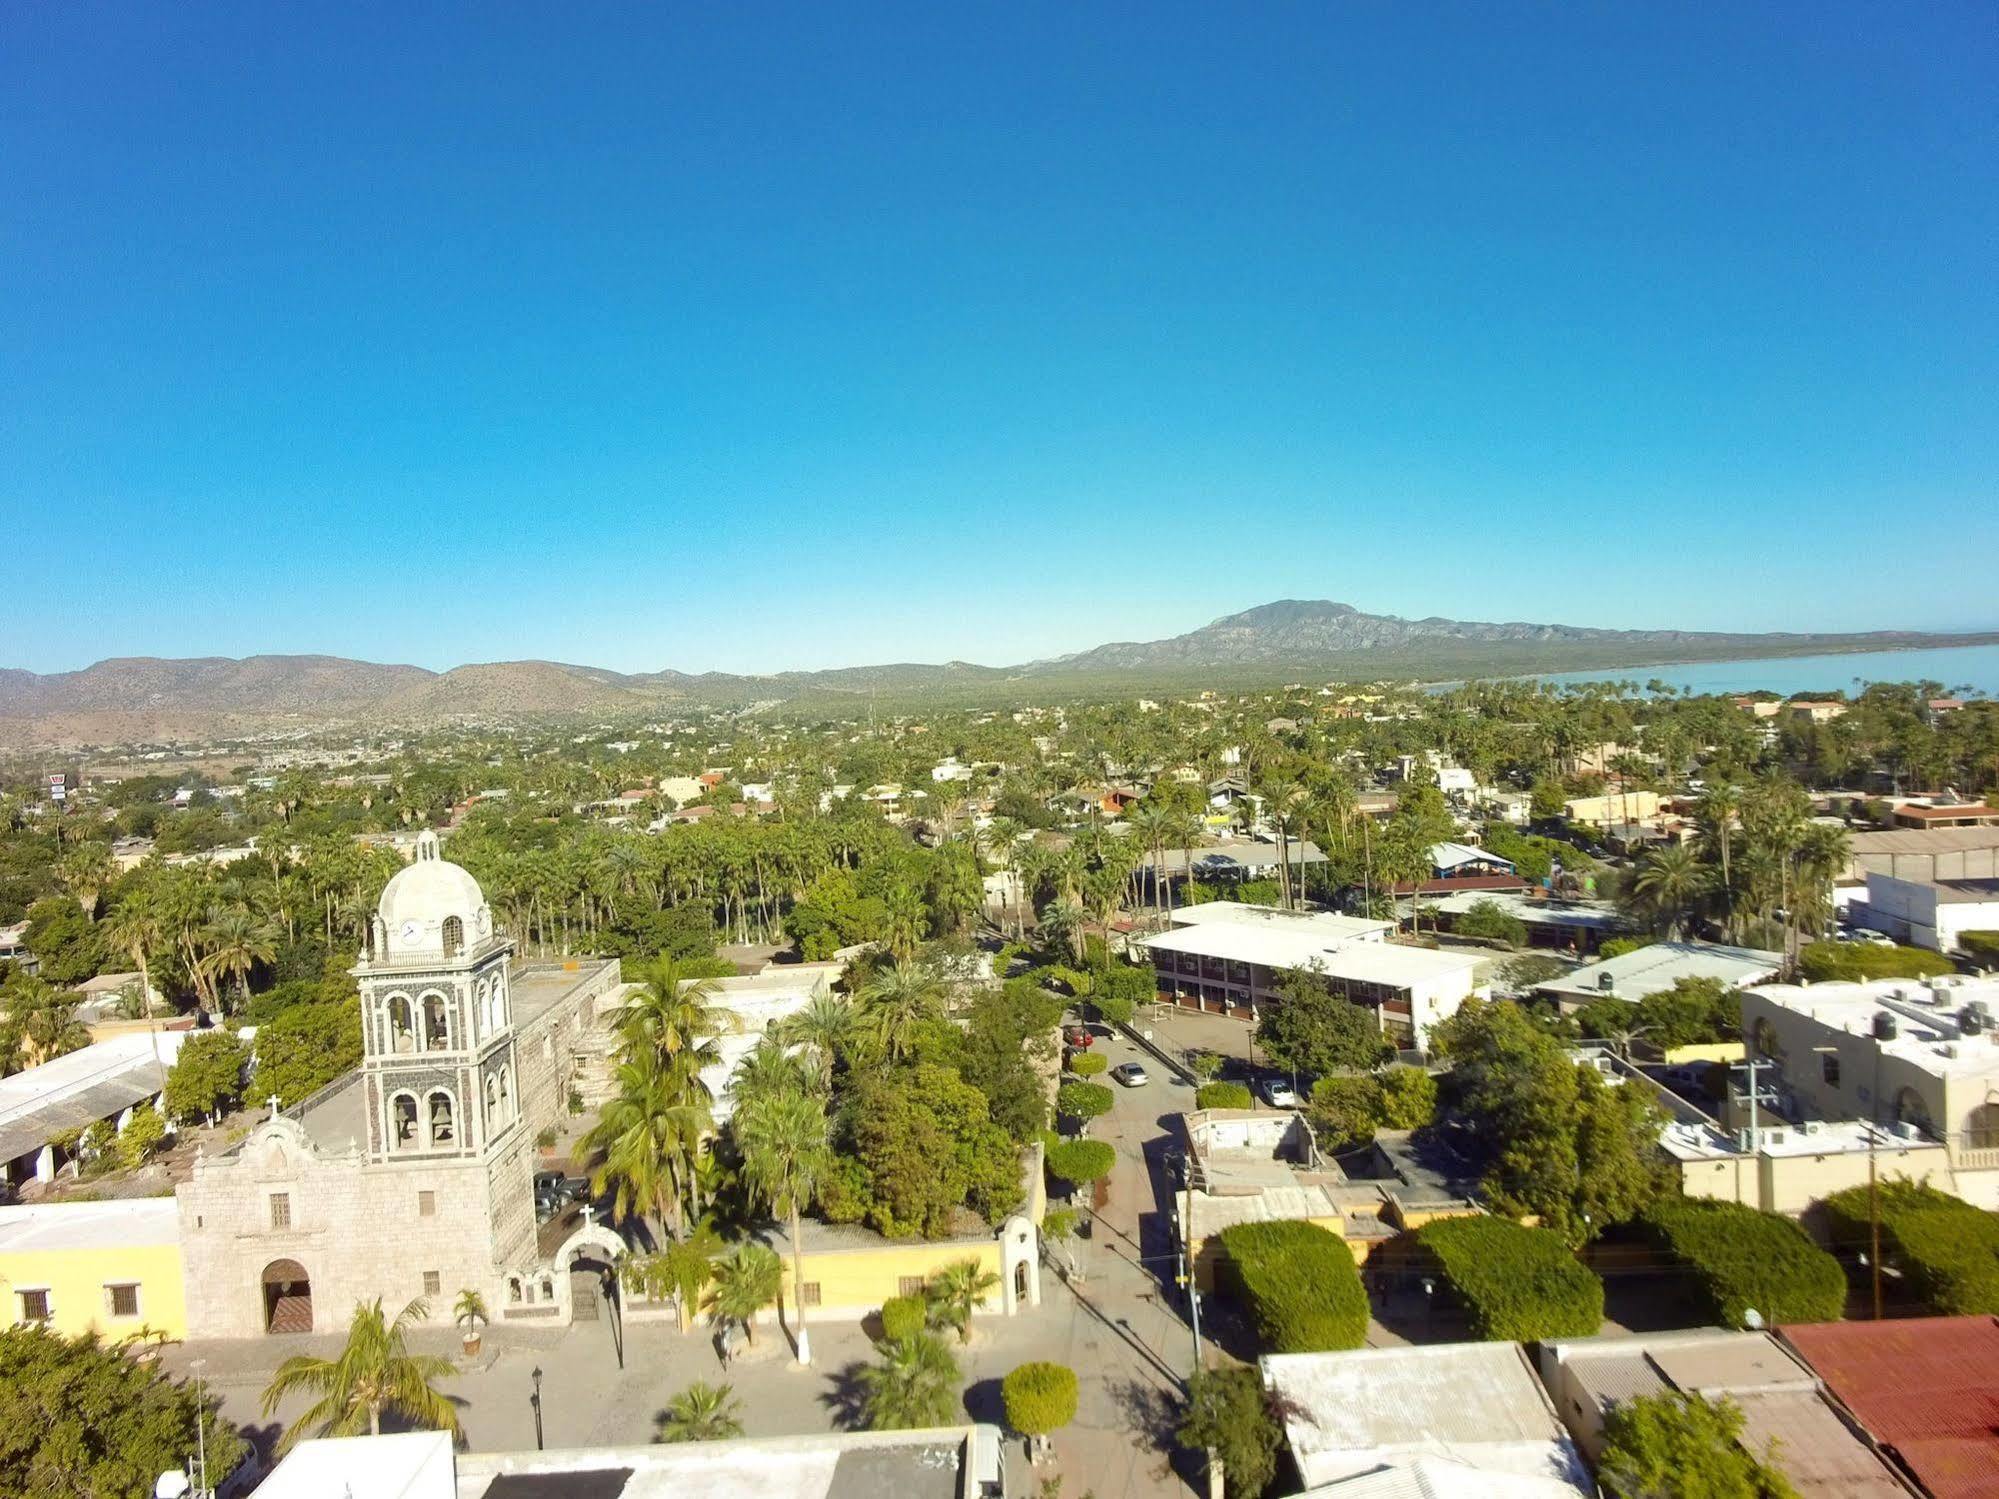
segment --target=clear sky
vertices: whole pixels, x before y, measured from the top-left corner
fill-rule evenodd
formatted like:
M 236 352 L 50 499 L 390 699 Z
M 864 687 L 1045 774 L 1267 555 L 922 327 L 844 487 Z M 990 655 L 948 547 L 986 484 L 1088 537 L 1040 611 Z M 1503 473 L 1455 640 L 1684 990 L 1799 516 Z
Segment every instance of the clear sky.
M 1141 5 L 221 5 L 15 4 L 0 12 L 0 498 L 11 554 L 0 594 L 0 665 L 65 670 L 106 655 L 324 651 L 428 665 L 539 655 L 624 669 L 754 670 L 958 657 L 993 663 L 1178 631 L 1274 597 L 1331 597 L 1376 611 L 1645 627 L 1999 627 L 1999 10 L 1979 3 L 1649 6 Z

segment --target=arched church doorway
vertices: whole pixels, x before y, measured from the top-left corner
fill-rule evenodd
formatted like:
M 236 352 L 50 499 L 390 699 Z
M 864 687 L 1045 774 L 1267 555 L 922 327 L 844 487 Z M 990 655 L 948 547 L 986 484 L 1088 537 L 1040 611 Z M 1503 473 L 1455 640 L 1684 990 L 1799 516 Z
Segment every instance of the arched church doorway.
M 280 1259 L 266 1266 L 261 1277 L 267 1334 L 309 1333 L 314 1328 L 310 1279 L 304 1267 L 294 1260 Z
M 568 1264 L 569 1283 L 573 1321 L 595 1321 L 606 1315 L 604 1303 L 616 1296 L 615 1271 L 609 1260 L 598 1251 L 586 1248 L 577 1252 Z

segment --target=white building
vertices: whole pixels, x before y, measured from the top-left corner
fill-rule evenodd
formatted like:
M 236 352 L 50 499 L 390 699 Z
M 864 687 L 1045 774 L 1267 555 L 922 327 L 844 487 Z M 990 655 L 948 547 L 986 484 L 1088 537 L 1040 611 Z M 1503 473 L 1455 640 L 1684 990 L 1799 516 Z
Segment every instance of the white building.
M 1904 943 L 1946 953 L 1958 950 L 1962 932 L 1999 930 L 1999 877 L 1940 880 L 1904 878 L 1876 872 L 1867 873 L 1865 907 L 1853 909 L 1853 918 Z
M 830 995 L 842 965 L 834 963 L 770 964 L 757 974 L 712 980 L 714 992 L 708 1003 L 722 1016 L 724 1028 L 715 1039 L 720 1061 L 703 1069 L 702 1076 L 714 1099 L 713 1114 L 718 1124 L 727 1120 L 734 1110 L 730 1083 L 736 1068 L 772 1028 L 809 1006 L 814 999 Z
M 48 1182 L 68 1159 L 54 1143 L 59 1137 L 105 1120 L 121 1131 L 139 1108 L 158 1107 L 167 1077 L 181 1047 L 194 1032 L 158 1030 L 125 1035 L 89 1045 L 0 1080 L 0 1168 L 8 1182 L 18 1183 L 30 1178 Z
M 1360 1349 L 1329 1353 L 1266 1355 L 1260 1361 L 1263 1382 L 1282 1408 L 1285 1437 L 1307 1494 L 1410 1494 L 1508 1499 L 1570 1499 L 1595 1492 L 1576 1447 L 1519 1343 L 1486 1342 Z
M 1587 965 L 1561 977 L 1536 986 L 1536 993 L 1556 1000 L 1564 1009 L 1573 1010 L 1598 998 L 1613 997 L 1635 1003 L 1649 996 L 1669 989 L 1682 979 L 1713 978 L 1740 989 L 1767 980 L 1782 969 L 1785 957 L 1778 952 L 1694 942 L 1658 942 L 1609 959 Z
M 1174 913 L 1175 927 L 1133 944 L 1135 952 L 1148 953 L 1161 999 L 1255 1022 L 1261 1007 L 1280 1002 L 1285 976 L 1306 970 L 1321 975 L 1335 993 L 1374 1011 L 1384 1036 L 1401 1046 L 1427 1050 L 1428 1032 L 1470 998 L 1490 997 L 1481 956 L 1388 943 L 1386 923 L 1323 913 L 1293 913 L 1217 901 Z

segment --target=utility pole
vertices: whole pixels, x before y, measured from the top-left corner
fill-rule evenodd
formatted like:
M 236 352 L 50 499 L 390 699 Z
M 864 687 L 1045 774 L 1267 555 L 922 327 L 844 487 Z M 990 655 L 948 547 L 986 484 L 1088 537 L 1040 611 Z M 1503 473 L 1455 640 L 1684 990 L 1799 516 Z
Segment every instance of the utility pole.
M 1867 1125 L 1869 1144 L 1869 1157 L 1870 1267 L 1873 1315 L 1874 1320 L 1881 1320 L 1883 1315 L 1882 1274 L 1880 1240 L 1880 1219 L 1876 1148 L 1878 1127 L 1870 1121 Z

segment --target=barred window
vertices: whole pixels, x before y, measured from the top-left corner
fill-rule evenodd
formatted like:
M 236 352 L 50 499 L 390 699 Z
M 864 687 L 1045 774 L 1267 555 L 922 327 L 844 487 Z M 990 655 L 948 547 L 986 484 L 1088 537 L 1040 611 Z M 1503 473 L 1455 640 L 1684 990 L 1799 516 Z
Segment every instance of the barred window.
M 805 1282 L 802 1286 L 802 1304 L 809 1307 L 818 1307 L 821 1303 L 821 1283 L 815 1282 Z
M 139 1316 L 139 1287 L 135 1284 L 109 1284 L 105 1287 L 109 1314 L 116 1318 L 131 1318 Z
M 273 1193 L 269 1199 L 270 1211 L 270 1226 L 274 1229 L 289 1229 L 292 1225 L 290 1197 L 288 1193 Z
M 46 1289 L 22 1290 L 17 1293 L 20 1305 L 20 1320 L 24 1322 L 45 1322 L 51 1319 L 50 1294 Z
M 423 1273 L 423 1294 L 427 1297 L 435 1297 L 441 1293 L 441 1272 L 434 1270 L 428 1270 Z

